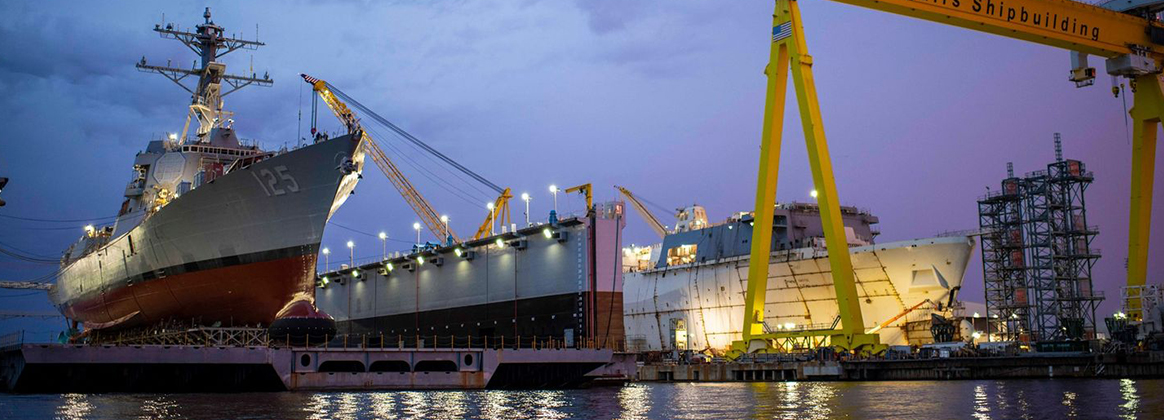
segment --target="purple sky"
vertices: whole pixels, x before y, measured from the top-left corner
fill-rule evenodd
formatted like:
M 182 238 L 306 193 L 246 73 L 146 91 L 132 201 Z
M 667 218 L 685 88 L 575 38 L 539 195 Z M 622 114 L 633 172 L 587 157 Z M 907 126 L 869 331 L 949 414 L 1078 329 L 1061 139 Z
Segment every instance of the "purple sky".
M 241 73 L 270 71 L 275 87 L 246 89 L 226 98 L 241 135 L 272 149 L 297 142 L 299 104 L 308 109 L 311 91 L 296 75 L 301 72 L 326 79 L 407 130 L 496 183 L 533 194 L 533 217 L 543 220 L 552 203 L 546 186 L 594 182 L 597 201 L 617 198 L 614 183 L 665 206 L 704 204 L 714 222 L 753 206 L 772 2 L 605 1 L 441 2 L 423 6 L 357 2 L 293 2 L 277 6 L 211 1 L 215 21 L 247 39 L 257 35 L 270 46 L 227 56 L 228 71 Z M 1052 133 L 1062 132 L 1066 157 L 1083 160 L 1098 179 L 1088 191 L 1089 221 L 1102 229 L 1096 245 L 1104 252 L 1094 275 L 1097 288 L 1108 294 L 1101 313 L 1114 312 L 1124 275 L 1130 150 L 1121 100 L 1112 97 L 1106 75 L 1091 88 L 1077 89 L 1066 80 L 1069 61 L 1066 51 L 833 3 L 813 1 L 801 4 L 842 203 L 868 208 L 881 218 L 881 243 L 976 227 L 976 199 L 1003 178 L 1008 160 L 1021 173 L 1041 169 L 1053 159 Z M 161 133 L 181 130 L 189 97 L 160 76 L 138 73 L 132 65 L 144 55 L 152 62 L 187 66 L 194 58 L 178 42 L 159 39 L 150 29 L 163 18 L 189 28 L 201 21 L 203 4 L 128 4 L 4 2 L 0 13 L 0 116 L 0 175 L 12 177 L 0 214 L 57 219 L 98 218 L 115 214 L 136 152 Z M 412 240 L 415 215 L 375 169 L 368 170 L 357 192 L 332 221 L 368 232 L 384 230 L 397 240 L 389 248 L 404 249 Z M 405 162 L 402 169 L 462 236 L 470 235 L 485 214 L 483 203 L 493 197 L 461 184 L 469 193 L 453 194 Z M 83 223 L 45 224 L 0 219 L 0 243 L 53 258 L 81 233 Z M 812 187 L 794 97 L 789 98 L 778 200 L 807 200 Z M 1157 284 L 1164 270 L 1164 206 L 1156 204 L 1149 277 Z M 331 227 L 323 244 L 338 250 L 349 238 L 357 243 L 357 256 L 378 255 L 378 239 Z M 0 290 L 0 309 L 52 311 L 42 295 Z M 0 258 L 0 279 L 34 279 L 54 269 Z M 0 320 L 0 334 L 21 328 L 46 333 L 60 329 L 60 321 Z M 981 266 L 976 250 L 962 297 L 982 302 Z M 626 231 L 627 243 L 655 242 L 652 232 L 635 216 Z M 561 211 L 581 211 L 581 198 L 559 196 Z M 330 115 L 322 114 L 323 128 L 338 128 Z M 428 162 L 414 153 L 404 161 Z

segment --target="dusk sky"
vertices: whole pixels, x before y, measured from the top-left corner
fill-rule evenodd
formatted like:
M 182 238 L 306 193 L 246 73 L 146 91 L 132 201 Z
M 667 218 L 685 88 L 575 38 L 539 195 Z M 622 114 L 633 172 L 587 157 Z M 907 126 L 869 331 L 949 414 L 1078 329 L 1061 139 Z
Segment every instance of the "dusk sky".
M 80 236 L 87 221 L 102 222 L 117 213 L 135 154 L 151 140 L 182 129 L 190 96 L 161 76 L 137 72 L 133 65 L 144 56 L 152 63 L 187 67 L 195 57 L 178 42 L 159 38 L 151 29 L 164 20 L 192 29 L 210 5 L 214 21 L 242 39 L 261 40 L 268 46 L 226 57 L 229 73 L 270 72 L 274 87 L 251 87 L 225 97 L 240 136 L 258 140 L 267 150 L 294 145 L 307 134 L 312 91 L 297 75 L 303 72 L 329 81 L 396 124 L 499 185 L 533 195 L 533 219 L 544 220 L 553 202 L 547 187 L 594 183 L 597 201 L 618 199 L 615 183 L 667 208 L 701 203 L 714 223 L 753 206 L 773 3 L 769 1 L 451 1 L 419 5 L 378 2 L 116 2 L 3 2 L 0 14 L 0 176 L 10 177 L 0 215 L 71 221 L 35 222 L 0 217 L 0 244 L 52 260 Z M 1097 179 L 1087 192 L 1089 222 L 1101 228 L 1095 246 L 1103 252 L 1094 272 L 1096 287 L 1106 292 L 1101 317 L 1118 309 L 1119 288 L 1125 281 L 1130 151 L 1123 101 L 1112 96 L 1106 74 L 1084 90 L 1067 81 L 1070 60 L 1067 51 L 825 1 L 803 1 L 801 7 L 841 201 L 879 215 L 882 243 L 977 227 L 977 199 L 1000 182 L 1010 161 L 1020 174 L 1040 169 L 1054 159 L 1052 133 L 1062 132 L 1066 157 L 1083 160 Z M 366 233 L 388 232 L 390 250 L 403 250 L 413 243 L 415 214 L 372 164 L 357 189 L 332 222 Z M 463 183 L 395 138 L 380 139 L 403 149 L 401 168 L 462 236 L 470 236 L 484 217 L 488 190 Z M 788 97 L 778 201 L 808 201 L 812 185 L 794 96 Z M 1158 285 L 1164 275 L 1164 171 L 1158 170 L 1148 280 Z M 380 255 L 379 239 L 331 225 L 322 244 L 336 250 L 352 239 L 359 258 Z M 43 292 L 0 290 L 0 310 L 52 312 Z M 55 264 L 31 264 L 0 255 L 0 280 L 37 279 L 56 271 Z M 63 328 L 62 320 L 0 320 L 0 334 L 22 329 L 46 336 Z M 961 299 L 983 302 L 980 253 L 974 250 Z M 625 243 L 650 244 L 658 239 L 636 214 L 629 219 Z M 581 197 L 558 195 L 561 212 L 582 211 Z M 334 117 L 321 109 L 322 128 L 338 130 Z M 522 202 L 514 199 L 514 220 L 521 220 Z M 333 265 L 346 260 L 346 249 L 331 256 Z M 443 174 L 456 188 L 432 180 Z

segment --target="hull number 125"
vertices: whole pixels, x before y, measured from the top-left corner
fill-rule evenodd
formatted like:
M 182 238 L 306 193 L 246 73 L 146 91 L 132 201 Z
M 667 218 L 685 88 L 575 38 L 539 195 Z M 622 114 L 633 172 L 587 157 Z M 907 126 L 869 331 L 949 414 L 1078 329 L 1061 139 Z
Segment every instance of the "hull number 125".
M 267 196 L 280 196 L 289 193 L 295 193 L 299 191 L 299 186 L 296 180 L 288 172 L 286 166 L 278 165 L 272 169 L 266 168 L 256 171 L 252 171 L 252 174 L 262 187 Z

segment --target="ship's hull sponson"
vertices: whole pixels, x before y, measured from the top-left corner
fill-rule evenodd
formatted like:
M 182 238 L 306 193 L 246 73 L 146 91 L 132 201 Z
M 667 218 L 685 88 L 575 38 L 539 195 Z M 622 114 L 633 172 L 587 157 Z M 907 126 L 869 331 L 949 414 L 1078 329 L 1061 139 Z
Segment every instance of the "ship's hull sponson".
M 748 256 L 744 255 L 711 262 L 629 273 L 625 274 L 624 309 L 628 346 L 639 351 L 673 350 L 682 342 L 683 334 L 676 340 L 676 329 L 686 331 L 687 349 L 721 351 L 740 338 L 748 269 Z M 945 305 L 961 285 L 965 269 L 973 251 L 974 241 L 969 237 L 957 236 L 932 238 L 856 247 L 851 252 L 859 299 L 866 330 L 870 330 L 926 300 Z M 765 309 L 765 321 L 774 331 L 792 323 L 797 329 L 810 325 L 827 327 L 832 324 L 838 312 L 827 255 L 824 250 L 803 248 L 773 253 Z M 917 344 L 918 337 L 910 337 L 902 327 L 907 322 L 928 319 L 932 305 L 927 304 L 878 331 L 884 344 Z
M 84 324 L 87 329 L 123 328 L 150 324 L 167 319 L 190 320 L 206 325 L 269 325 L 283 306 L 295 298 L 314 299 L 314 266 L 326 221 L 354 189 L 360 171 L 345 171 L 342 164 L 349 159 L 362 169 L 363 155 L 356 138 L 343 136 L 268 158 L 245 168 L 236 169 L 173 200 L 137 226 L 98 249 L 64 267 L 49 296 L 67 318 Z

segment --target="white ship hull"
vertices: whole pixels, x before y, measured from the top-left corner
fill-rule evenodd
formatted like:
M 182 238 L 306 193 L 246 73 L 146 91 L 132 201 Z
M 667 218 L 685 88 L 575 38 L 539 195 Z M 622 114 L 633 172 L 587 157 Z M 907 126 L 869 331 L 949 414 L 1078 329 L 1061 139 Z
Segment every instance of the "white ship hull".
M 719 353 L 741 338 L 749 257 L 744 255 L 714 261 L 625 273 L 624 309 L 628 346 L 637 351 L 708 350 Z M 945 305 L 961 286 L 965 269 L 973 251 L 974 241 L 964 235 L 914 240 L 850 248 L 866 331 L 871 330 L 921 302 L 930 301 L 878 331 L 882 343 L 894 345 L 910 344 L 911 340 L 904 328 L 907 322 L 928 319 L 935 304 Z M 831 325 L 839 314 L 826 253 L 823 249 L 800 248 L 773 253 L 765 309 L 765 322 L 774 330 L 793 324 L 795 328 L 817 324 Z

